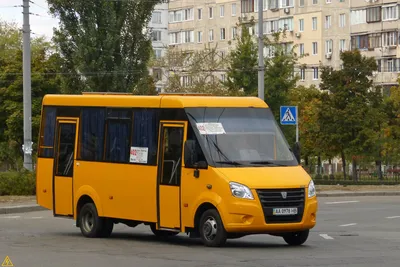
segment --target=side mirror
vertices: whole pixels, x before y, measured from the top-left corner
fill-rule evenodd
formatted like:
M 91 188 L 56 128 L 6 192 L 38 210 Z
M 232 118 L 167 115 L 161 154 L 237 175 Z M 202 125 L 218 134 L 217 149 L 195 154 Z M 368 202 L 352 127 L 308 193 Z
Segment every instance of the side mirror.
M 299 164 L 301 164 L 301 159 L 300 144 L 297 142 L 296 142 L 293 147 L 293 152 Z
M 207 168 L 207 162 L 198 160 L 198 155 L 197 150 L 198 148 L 196 144 L 196 141 L 192 140 L 188 140 L 185 142 L 184 149 L 184 159 L 185 167 L 190 168 L 203 169 Z

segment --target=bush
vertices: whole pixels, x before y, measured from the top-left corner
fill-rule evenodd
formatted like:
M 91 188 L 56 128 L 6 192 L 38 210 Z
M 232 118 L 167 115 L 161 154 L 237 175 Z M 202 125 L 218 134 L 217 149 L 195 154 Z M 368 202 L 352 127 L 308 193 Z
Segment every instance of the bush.
M 29 195 L 36 195 L 36 184 L 35 173 L 25 170 L 20 172 L 8 172 L 0 173 L 0 196 L 11 195 L 16 195 L 20 196 Z

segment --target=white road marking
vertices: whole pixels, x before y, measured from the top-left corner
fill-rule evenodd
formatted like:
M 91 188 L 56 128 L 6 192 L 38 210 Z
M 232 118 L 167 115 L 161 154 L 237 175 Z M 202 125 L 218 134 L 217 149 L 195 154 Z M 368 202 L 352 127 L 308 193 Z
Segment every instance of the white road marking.
M 392 216 L 390 217 L 385 217 L 388 219 L 400 218 L 400 216 Z
M 353 203 L 357 203 L 361 201 L 356 200 L 354 201 L 347 201 L 333 202 L 326 202 L 325 204 L 331 205 L 334 204 L 342 204 Z
M 331 240 L 335 239 L 334 238 L 326 234 L 320 234 L 321 237 L 325 239 Z
M 344 227 L 357 225 L 357 223 L 352 223 L 348 224 L 340 225 L 340 227 Z
M 5 217 L 1 217 L 1 218 L 10 219 L 14 219 L 22 217 L 20 216 L 3 216 Z
M 44 217 L 33 217 L 30 219 L 42 219 Z

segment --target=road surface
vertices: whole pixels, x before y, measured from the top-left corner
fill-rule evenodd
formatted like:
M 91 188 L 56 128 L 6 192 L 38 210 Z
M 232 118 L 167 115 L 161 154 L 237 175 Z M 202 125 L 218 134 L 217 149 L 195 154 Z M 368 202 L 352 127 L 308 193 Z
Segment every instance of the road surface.
M 316 227 L 312 231 L 306 244 L 300 247 L 288 247 L 282 238 L 265 235 L 257 235 L 229 241 L 224 248 L 206 248 L 198 239 L 190 239 L 183 234 L 165 241 L 157 240 L 146 226 L 131 228 L 120 224 L 115 226 L 112 236 L 107 239 L 90 239 L 84 238 L 72 220 L 52 217 L 52 211 L 46 211 L 0 215 L 0 263 L 7 255 L 15 267 L 41 266 L 45 267 L 64 266 L 85 266 L 108 267 L 114 266 L 169 267 L 187 266 L 200 267 L 213 266 L 217 267 L 270 266 L 364 266 L 400 266 L 400 197 L 372 197 L 332 198 L 319 198 L 320 204 Z

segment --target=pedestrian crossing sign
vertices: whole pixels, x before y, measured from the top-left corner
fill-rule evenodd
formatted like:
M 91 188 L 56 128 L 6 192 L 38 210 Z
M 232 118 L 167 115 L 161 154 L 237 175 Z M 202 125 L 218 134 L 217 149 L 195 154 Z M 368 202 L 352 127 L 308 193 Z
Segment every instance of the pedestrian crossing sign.
M 280 120 L 282 125 L 296 125 L 297 123 L 297 107 L 295 106 L 281 106 L 280 111 Z
M 9 257 L 10 256 L 6 256 L 2 264 L 2 267 L 10 267 L 14 266 Z

